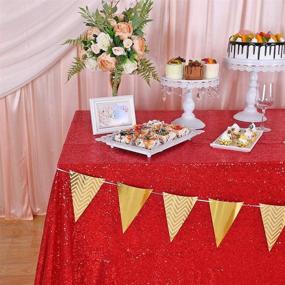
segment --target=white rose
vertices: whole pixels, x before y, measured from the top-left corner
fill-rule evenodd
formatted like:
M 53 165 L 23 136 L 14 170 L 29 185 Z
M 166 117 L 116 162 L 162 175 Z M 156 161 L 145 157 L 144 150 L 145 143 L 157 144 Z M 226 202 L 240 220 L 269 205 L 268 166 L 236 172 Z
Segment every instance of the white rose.
M 98 44 L 93 44 L 91 45 L 91 49 L 95 54 L 99 54 L 100 52 L 100 48 Z
M 137 68 L 137 63 L 136 61 L 132 61 L 128 59 L 124 65 L 123 66 L 124 71 L 126 74 L 130 74 L 134 72 Z
M 112 50 L 114 54 L 114 55 L 118 56 L 126 54 L 125 53 L 125 52 L 124 48 L 120 47 L 115 47 L 113 48 L 112 49 Z
M 133 42 L 131 39 L 128 38 L 124 40 L 123 43 L 124 47 L 128 49 L 129 48 L 132 46 Z
M 101 32 L 97 37 L 96 40 L 99 48 L 105 51 L 107 51 L 112 41 L 109 35 L 105 33 Z
M 95 59 L 91 58 L 87 58 L 86 63 L 85 61 L 85 66 L 89 69 L 93 71 L 97 70 L 97 61 Z

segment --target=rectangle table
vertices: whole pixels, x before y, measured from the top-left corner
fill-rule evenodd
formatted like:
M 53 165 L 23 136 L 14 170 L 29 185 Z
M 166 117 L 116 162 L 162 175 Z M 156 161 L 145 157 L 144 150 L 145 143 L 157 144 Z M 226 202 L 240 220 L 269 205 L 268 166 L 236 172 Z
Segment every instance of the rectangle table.
M 35 284 L 203 284 L 285 284 L 285 233 L 281 235 L 272 251 L 268 251 L 259 208 L 253 207 L 243 207 L 239 215 L 218 249 L 216 246 L 208 203 L 197 202 L 185 223 L 173 241 L 169 241 L 163 201 L 161 195 L 152 195 L 124 235 L 122 232 L 116 186 L 104 184 L 87 209 L 75 224 L 74 220 L 69 175 L 57 170 L 52 189 L 46 219 L 36 275 Z M 197 111 L 198 116 L 206 123 L 205 133 L 149 159 L 142 155 L 111 148 L 104 144 L 96 141 L 91 130 L 90 112 L 84 111 L 76 112 L 58 163 L 58 167 L 67 171 L 71 170 L 80 173 L 143 188 L 151 188 L 158 192 L 165 192 L 188 196 L 197 196 L 202 199 L 211 198 L 226 201 L 242 201 L 248 204 L 263 203 L 277 205 L 285 205 L 285 146 L 282 142 L 285 138 L 285 110 L 269 110 L 268 115 L 268 125 L 272 128 L 272 132 L 264 134 L 251 153 L 242 153 L 213 149 L 209 145 L 225 128 L 233 123 L 233 111 Z M 161 119 L 167 122 L 178 116 L 178 112 L 137 112 L 138 122 L 144 122 L 150 119 Z

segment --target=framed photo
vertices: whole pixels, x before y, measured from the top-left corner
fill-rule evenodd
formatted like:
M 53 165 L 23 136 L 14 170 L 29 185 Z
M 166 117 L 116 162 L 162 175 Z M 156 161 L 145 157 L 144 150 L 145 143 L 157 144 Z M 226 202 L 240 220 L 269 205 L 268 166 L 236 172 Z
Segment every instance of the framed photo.
M 128 95 L 126 96 L 107 97 L 95 98 L 90 98 L 90 106 L 92 125 L 93 135 L 98 134 L 111 133 L 120 130 L 129 128 L 136 124 L 135 110 L 134 105 L 134 95 Z

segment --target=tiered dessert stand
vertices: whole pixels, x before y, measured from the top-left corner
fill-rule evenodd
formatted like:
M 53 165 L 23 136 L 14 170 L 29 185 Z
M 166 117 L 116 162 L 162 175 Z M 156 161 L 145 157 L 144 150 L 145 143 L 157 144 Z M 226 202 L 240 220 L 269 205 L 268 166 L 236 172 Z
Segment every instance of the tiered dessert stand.
M 196 129 L 201 129 L 205 127 L 205 125 L 200 119 L 196 118 L 193 112 L 195 108 L 195 103 L 193 97 L 192 90 L 195 89 L 208 88 L 212 87 L 213 88 L 219 86 L 219 78 L 212 79 L 196 80 L 178 80 L 170 79 L 162 76 L 161 81 L 161 85 L 165 87 L 186 89 L 186 92 L 183 101 L 183 108 L 184 112 L 180 118 L 175 119 L 172 123 L 181 125 L 189 128 Z
M 255 106 L 255 102 L 257 95 L 259 91 L 258 84 L 258 72 L 277 72 L 285 70 L 285 60 L 260 60 L 238 59 L 234 59 L 226 58 L 225 60 L 229 68 L 234 70 L 245 71 L 250 72 L 250 80 L 248 89 L 246 97 L 246 106 L 244 110 L 234 115 L 234 119 L 245 122 L 262 122 L 262 114 L 258 112 Z M 263 121 L 267 120 L 264 117 Z

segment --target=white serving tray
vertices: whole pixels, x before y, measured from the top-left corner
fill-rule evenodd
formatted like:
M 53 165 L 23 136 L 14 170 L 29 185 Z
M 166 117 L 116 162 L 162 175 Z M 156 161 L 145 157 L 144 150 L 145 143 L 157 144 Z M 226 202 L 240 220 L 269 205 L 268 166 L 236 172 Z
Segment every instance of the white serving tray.
M 249 145 L 245 147 L 240 147 L 233 145 L 225 146 L 227 145 L 222 145 L 218 143 L 219 139 L 221 136 L 221 135 L 213 142 L 209 145 L 213 148 L 215 148 L 229 150 L 243 152 L 251 152 L 251 151 L 257 142 L 260 138 L 262 136 L 263 132 L 258 130 L 257 133 L 256 140 L 252 143 Z M 241 128 L 241 130 L 245 130 L 243 129 Z
M 144 148 L 133 145 L 129 145 L 124 143 L 117 142 L 113 140 L 113 134 L 107 135 L 96 139 L 96 141 L 102 142 L 107 144 L 108 145 L 112 148 L 118 148 L 145 155 L 148 157 L 150 157 L 155 154 L 159 153 L 167 149 L 191 139 L 196 136 L 204 132 L 203 130 L 191 130 L 191 132 L 187 135 L 180 138 L 177 138 L 171 141 L 169 141 L 164 144 L 162 144 L 153 148 L 152 150 L 148 150 Z

